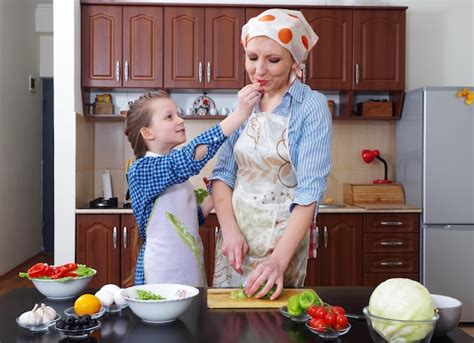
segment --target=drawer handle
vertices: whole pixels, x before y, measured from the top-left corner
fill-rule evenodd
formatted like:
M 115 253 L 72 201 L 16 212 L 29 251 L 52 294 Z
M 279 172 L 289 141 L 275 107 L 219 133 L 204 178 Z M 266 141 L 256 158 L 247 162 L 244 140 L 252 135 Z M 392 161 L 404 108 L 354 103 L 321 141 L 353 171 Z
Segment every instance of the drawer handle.
M 384 261 L 380 262 L 380 265 L 383 266 L 402 266 L 403 264 L 403 262 L 393 261 Z
M 216 237 L 219 233 L 220 229 L 217 225 L 215 228 L 215 235 Z
M 319 228 L 320 227 L 316 226 L 315 233 L 315 249 L 317 250 L 319 247 Z
M 126 249 L 127 249 L 127 243 L 128 237 L 127 228 L 125 225 L 123 228 L 123 248 Z
M 399 241 L 384 241 L 380 242 L 380 245 L 385 246 L 402 246 L 403 244 L 403 242 Z
M 397 221 L 384 221 L 380 222 L 381 225 L 386 226 L 402 226 L 403 224 L 403 222 Z
M 117 248 L 117 227 L 114 226 L 113 229 L 113 249 L 116 250 Z
M 328 230 L 327 226 L 324 226 L 324 248 L 327 248 L 328 244 Z

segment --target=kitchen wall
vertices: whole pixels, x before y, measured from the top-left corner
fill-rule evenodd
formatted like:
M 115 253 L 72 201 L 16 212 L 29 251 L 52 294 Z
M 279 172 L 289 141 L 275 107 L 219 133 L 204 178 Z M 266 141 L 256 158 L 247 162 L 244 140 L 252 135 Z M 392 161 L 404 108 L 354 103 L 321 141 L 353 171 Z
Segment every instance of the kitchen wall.
M 39 36 L 35 31 L 35 10 L 38 3 L 48 1 L 24 0 L 1 0 L 0 5 L 0 45 L 1 49 L 0 66 L 0 152 L 0 200 L 0 276 L 42 250 L 42 181 L 41 177 L 42 169 L 41 163 L 42 147 L 42 103 L 40 82 L 37 77 L 37 92 L 28 92 L 28 78 L 30 74 L 38 77 L 39 69 Z
M 377 1 L 355 0 L 301 0 L 297 1 L 287 0 L 260 1 L 246 0 L 237 1 L 221 0 L 196 0 L 192 1 L 170 0 L 161 0 L 160 3 L 233 4 L 244 5 L 273 4 L 279 7 L 291 4 L 312 5 L 381 5 L 408 6 L 407 19 L 406 89 L 413 89 L 421 86 L 438 85 L 453 85 L 474 84 L 473 66 L 471 62 L 474 58 L 473 31 L 474 10 L 472 0 L 395 0 Z M 345 181 L 350 182 L 366 182 L 372 179 L 382 177 L 382 164 L 364 165 L 359 156 L 361 148 L 377 148 L 382 151 L 390 166 L 394 164 L 394 123 L 364 122 L 350 123 L 334 122 L 334 164 L 329 181 L 327 196 L 341 198 L 340 184 Z M 80 112 L 80 75 L 77 71 L 78 65 L 77 61 L 79 37 L 76 32 L 75 43 L 71 50 L 61 49 L 55 50 L 55 75 L 61 74 L 64 84 L 56 80 L 56 87 L 65 90 L 68 94 L 66 99 L 56 97 L 60 107 L 68 111 L 59 114 L 63 116 L 71 116 L 72 120 L 63 118 L 63 123 L 59 126 L 68 132 L 56 144 L 66 148 L 68 153 L 75 152 L 76 112 Z M 57 195 L 68 200 L 67 205 L 61 204 L 61 215 L 56 206 L 56 227 L 61 228 L 62 246 L 55 249 L 55 258 L 57 262 L 65 262 L 74 258 L 74 213 L 69 202 L 71 198 L 76 200 L 76 189 L 58 180 Z M 118 160 L 108 161 L 97 158 L 97 152 L 103 145 L 101 139 L 107 139 L 99 132 L 112 131 L 111 135 L 116 139 L 123 128 L 123 123 L 117 122 L 110 123 L 95 122 L 94 127 L 95 163 L 94 170 L 99 170 L 94 177 L 94 196 L 100 196 L 102 191 L 98 176 L 109 165 L 119 168 L 116 173 L 112 173 L 114 188 L 119 196 L 124 192 L 124 172 Z M 62 14 L 60 19 L 55 18 L 55 45 L 57 32 L 64 38 L 74 36 L 74 29 L 78 29 L 78 19 L 80 15 L 79 0 L 55 0 L 55 13 Z M 64 153 L 57 159 L 58 163 L 65 162 L 56 172 L 56 178 L 62 177 L 69 182 L 75 177 L 76 166 L 68 154 Z M 189 138 L 209 126 L 212 122 L 187 122 Z M 122 166 L 131 155 L 127 141 L 117 142 L 117 156 L 123 156 Z M 56 69 L 56 59 L 62 59 L 70 68 L 62 66 Z M 388 176 L 394 178 L 394 169 L 390 167 Z M 212 161 L 204 172 L 207 176 L 212 166 Z M 80 188 L 83 178 L 79 176 L 77 188 Z M 90 188 L 90 177 L 85 183 Z M 196 185 L 200 185 L 199 178 L 194 181 Z M 102 154 L 106 160 L 110 154 Z M 83 204 L 91 199 L 82 199 Z M 59 6 L 63 7 L 63 11 L 59 11 Z M 78 136 L 77 141 L 84 140 Z

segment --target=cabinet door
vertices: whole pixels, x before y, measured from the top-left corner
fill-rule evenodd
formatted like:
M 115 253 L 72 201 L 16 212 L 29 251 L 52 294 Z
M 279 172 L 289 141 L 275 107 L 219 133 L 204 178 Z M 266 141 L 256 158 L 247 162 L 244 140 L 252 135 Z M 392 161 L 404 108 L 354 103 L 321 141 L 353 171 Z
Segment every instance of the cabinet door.
M 362 285 L 363 271 L 363 246 L 362 242 L 363 224 L 363 220 L 362 215 L 354 214 L 324 214 L 322 217 L 322 224 L 323 228 L 321 240 L 322 246 L 322 284 L 325 286 L 358 286 Z
M 120 265 L 121 272 L 120 274 L 121 278 L 120 283 L 122 288 L 133 286 L 134 282 L 135 272 L 137 260 L 142 242 L 139 233 L 138 227 L 132 214 L 128 214 L 126 215 L 121 215 L 121 267 Z
M 353 14 L 354 30 L 353 34 L 355 74 L 354 83 L 354 89 L 359 90 L 404 90 L 405 64 L 405 10 L 354 10 Z
M 204 88 L 204 8 L 188 7 L 165 7 L 164 12 L 164 67 L 164 88 Z
M 151 7 L 129 6 L 123 6 L 123 87 L 143 87 L 158 88 L 162 87 L 163 83 L 162 61 L 163 57 L 163 8 L 156 6 Z
M 97 273 L 89 284 L 89 287 L 99 287 L 108 283 L 119 284 L 120 278 L 120 239 L 119 235 L 120 223 L 120 219 L 119 215 L 77 215 L 76 220 L 76 259 L 77 263 L 82 263 L 97 270 Z
M 118 6 L 81 6 L 81 13 L 82 35 L 82 85 L 85 87 L 122 87 L 121 73 L 122 49 L 122 7 Z
M 242 8 L 213 8 L 207 7 L 205 10 L 205 31 L 206 35 L 205 40 L 205 88 L 222 88 L 239 89 L 243 87 L 245 78 L 244 63 L 244 52 L 240 43 L 241 28 L 245 23 L 245 10 Z
M 316 251 L 316 257 L 308 259 L 307 264 L 307 272 L 304 284 L 306 286 L 318 286 L 322 285 L 321 269 L 322 267 L 322 257 L 321 255 L 323 247 L 321 245 L 322 239 L 321 235 L 322 231 L 321 219 L 321 215 L 318 215 L 317 219 L 316 228 L 316 247 L 315 245 Z
M 207 281 L 209 287 L 212 286 L 214 270 L 215 260 L 215 233 L 219 226 L 216 214 L 209 214 L 204 225 L 200 227 L 199 231 L 203 244 L 204 255 L 204 259 Z
M 352 10 L 348 9 L 303 9 L 303 14 L 316 33 L 320 37 L 317 43 L 310 53 L 306 65 L 307 69 L 306 74 L 306 82 L 312 89 L 329 90 L 350 90 L 352 87 Z

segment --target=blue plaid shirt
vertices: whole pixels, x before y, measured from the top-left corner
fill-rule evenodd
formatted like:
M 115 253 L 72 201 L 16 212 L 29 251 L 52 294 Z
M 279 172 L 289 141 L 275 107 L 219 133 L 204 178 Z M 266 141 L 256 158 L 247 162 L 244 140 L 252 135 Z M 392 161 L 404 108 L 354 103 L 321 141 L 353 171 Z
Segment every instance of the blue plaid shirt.
M 185 182 L 192 176 L 197 175 L 206 164 L 216 153 L 226 138 L 223 133 L 219 124 L 218 124 L 197 136 L 188 144 L 182 148 L 172 150 L 169 154 L 161 156 L 146 156 L 135 161 L 128 170 L 128 181 L 133 212 L 138 225 L 140 234 L 144 242 L 138 258 L 135 276 L 135 284 L 138 285 L 144 284 L 143 260 L 146 241 L 146 228 L 148 220 L 153 208 L 156 198 L 171 186 Z M 195 148 L 199 145 L 207 145 L 208 150 L 207 154 L 203 159 L 195 160 L 194 157 Z M 204 217 L 199 206 L 198 208 L 199 223 L 201 226 L 204 222 Z
M 307 85 L 296 79 L 283 96 L 280 103 L 272 112 L 285 117 L 290 116 L 288 127 L 288 141 L 291 161 L 296 171 L 297 183 L 295 197 L 290 209 L 296 204 L 303 205 L 308 205 L 314 202 L 319 203 L 326 189 L 328 176 L 332 161 L 331 157 L 332 121 L 326 97 L 321 93 L 313 90 Z M 236 180 L 237 166 L 234 155 L 234 146 L 245 127 L 245 124 L 232 134 L 222 147 L 218 160 L 210 180 L 220 179 L 233 189 Z M 260 112 L 257 105 L 254 112 Z

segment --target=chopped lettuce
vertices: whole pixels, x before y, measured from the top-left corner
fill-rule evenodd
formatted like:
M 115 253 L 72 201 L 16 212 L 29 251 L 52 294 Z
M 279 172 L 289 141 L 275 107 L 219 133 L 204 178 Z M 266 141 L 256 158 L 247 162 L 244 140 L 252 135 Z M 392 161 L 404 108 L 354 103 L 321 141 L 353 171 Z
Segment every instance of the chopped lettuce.
M 165 300 L 167 299 L 157 294 L 152 293 L 151 291 L 141 290 L 137 289 L 136 292 L 137 296 L 136 299 L 139 300 Z

